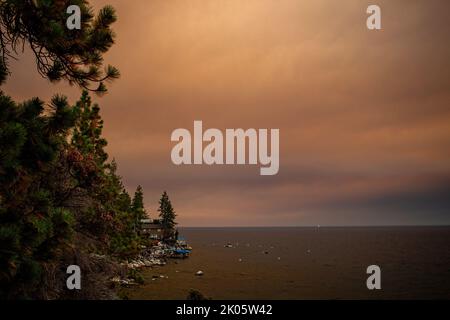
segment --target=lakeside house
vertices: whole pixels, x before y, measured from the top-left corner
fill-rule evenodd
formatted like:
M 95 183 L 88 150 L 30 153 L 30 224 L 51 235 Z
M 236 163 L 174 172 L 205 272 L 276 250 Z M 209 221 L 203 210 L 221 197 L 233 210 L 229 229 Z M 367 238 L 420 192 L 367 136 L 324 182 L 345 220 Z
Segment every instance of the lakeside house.
M 158 246 L 163 249 L 166 253 L 168 257 L 174 258 L 178 258 L 183 259 L 189 257 L 189 256 L 193 248 L 189 246 L 184 238 L 179 237 L 178 230 L 170 230 L 170 234 L 165 230 L 160 220 L 155 220 L 147 218 L 141 220 L 141 234 L 146 236 L 150 239 L 158 241 Z
M 159 220 L 147 219 L 142 219 L 141 222 L 142 229 L 142 233 L 149 236 L 149 238 L 153 239 L 154 240 L 162 240 L 164 235 L 164 230 Z

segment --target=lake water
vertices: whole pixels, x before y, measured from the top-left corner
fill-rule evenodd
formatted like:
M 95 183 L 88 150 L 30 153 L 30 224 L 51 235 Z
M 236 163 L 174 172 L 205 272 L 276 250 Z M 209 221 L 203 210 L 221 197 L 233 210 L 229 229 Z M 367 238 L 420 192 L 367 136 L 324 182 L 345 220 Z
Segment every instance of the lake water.
M 205 295 L 214 299 L 385 299 L 421 299 L 450 298 L 450 227 L 394 227 L 360 228 L 325 228 L 212 228 L 208 229 L 184 228 L 179 231 L 194 248 L 191 258 L 184 260 L 171 260 L 168 265 L 160 268 L 148 269 L 144 272 L 146 285 L 128 291 L 131 299 L 185 299 L 190 289 L 197 289 Z M 379 265 L 382 271 L 381 278 L 382 290 L 371 291 L 366 288 L 367 275 L 366 270 L 369 265 Z M 205 274 L 201 277 L 194 275 L 199 269 Z M 169 277 L 152 280 L 153 276 L 161 275 Z M 228 249 L 223 246 L 230 242 L 234 247 Z

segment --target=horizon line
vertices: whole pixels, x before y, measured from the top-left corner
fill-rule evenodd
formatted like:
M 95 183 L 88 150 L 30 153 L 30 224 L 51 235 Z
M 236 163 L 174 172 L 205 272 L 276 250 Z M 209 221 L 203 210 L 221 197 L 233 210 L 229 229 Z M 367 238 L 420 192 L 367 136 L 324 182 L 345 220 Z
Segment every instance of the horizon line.
M 392 227 L 450 227 L 450 224 L 409 224 L 411 225 L 403 224 L 396 225 L 306 225 L 284 226 L 269 225 L 265 226 L 179 226 L 179 228 L 195 228 L 199 229 L 204 228 L 202 229 L 211 228 L 243 228 L 241 229 L 248 228 L 369 228 Z

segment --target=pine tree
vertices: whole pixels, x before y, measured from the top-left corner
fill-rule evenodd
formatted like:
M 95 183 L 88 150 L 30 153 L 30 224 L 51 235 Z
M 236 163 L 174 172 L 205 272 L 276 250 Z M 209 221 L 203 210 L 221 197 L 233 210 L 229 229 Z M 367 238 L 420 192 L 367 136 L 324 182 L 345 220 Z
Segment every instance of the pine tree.
M 18 105 L 5 95 L 0 93 L 0 287 L 0 299 L 19 297 L 25 298 L 32 297 L 41 286 L 46 267 L 55 262 L 61 252 L 70 242 L 72 232 L 73 216 L 69 210 L 59 205 L 55 197 L 61 186 L 53 184 L 49 178 L 53 175 L 54 169 L 59 163 L 61 152 L 65 148 L 67 135 L 74 123 L 75 115 L 65 99 L 56 95 L 52 100 L 50 112 L 44 112 L 44 103 L 37 98 Z
M 106 92 L 105 82 L 119 77 L 119 71 L 112 66 L 106 66 L 104 71 L 101 70 L 103 63 L 103 56 L 114 43 L 114 34 L 110 27 L 117 20 L 114 9 L 110 6 L 104 6 L 95 17 L 92 9 L 87 0 L 1 0 L 0 8 L 0 82 L 6 78 L 8 71 L 8 59 L 15 58 L 16 53 L 24 47 L 29 47 L 34 55 L 40 75 L 52 81 L 66 80 L 71 84 L 76 84 L 82 88 L 101 93 Z M 81 11 L 81 30 L 70 30 L 66 25 L 69 16 L 65 10 L 71 5 L 78 5 Z
M 135 223 L 135 230 L 140 231 L 141 229 L 141 220 L 146 218 L 147 214 L 144 207 L 144 197 L 143 190 L 141 186 L 138 186 L 135 192 L 134 197 L 132 203 L 132 209 L 134 217 Z
M 107 145 L 107 141 L 102 137 L 103 125 L 104 123 L 100 115 L 100 108 L 97 103 L 93 105 L 87 91 L 83 91 L 81 99 L 74 108 L 79 115 L 76 127 L 73 129 L 72 145 L 80 151 L 83 155 L 92 159 L 98 166 L 103 167 L 108 157 L 108 155 L 104 149 Z
M 144 213 L 142 188 L 138 188 L 133 201 L 125 189 L 114 160 L 109 163 L 105 149 L 107 142 L 102 135 L 103 123 L 98 105 L 93 104 L 88 93 L 84 91 L 79 102 L 71 107 L 64 96 L 55 95 L 49 106 L 37 98 L 18 104 L 13 101 L 0 90 L 0 299 L 11 298 L 59 298 L 64 290 L 64 281 L 55 281 L 55 272 L 59 272 L 71 262 L 87 261 L 95 242 L 95 253 L 108 253 L 123 259 L 138 253 L 141 241 L 136 230 L 136 222 Z M 0 85 L 6 81 L 9 74 L 8 61 L 27 45 L 35 57 L 39 74 L 51 81 L 65 80 L 87 90 L 103 93 L 107 90 L 103 82 L 118 78 L 119 71 L 108 65 L 102 73 L 103 56 L 114 42 L 114 35 L 110 27 L 116 19 L 113 7 L 106 6 L 95 16 L 87 0 L 0 0 Z M 82 12 L 82 30 L 69 30 L 65 25 L 67 17 L 66 8 L 73 4 L 78 5 Z M 83 281 L 85 289 L 90 279 L 86 276 Z M 83 239 L 88 239 L 89 244 L 84 244 Z
M 80 100 L 73 109 L 78 116 L 71 140 L 71 147 L 79 153 L 78 165 L 75 171 L 80 186 L 85 192 L 87 196 L 86 203 L 90 203 L 90 207 L 82 209 L 78 217 L 81 225 L 81 230 L 88 231 L 96 237 L 101 239 L 102 243 L 107 247 L 109 252 L 122 257 L 131 256 L 136 253 L 139 248 L 140 239 L 138 235 L 139 220 L 139 210 L 134 210 L 134 204 L 122 183 L 122 179 L 117 173 L 117 164 L 115 160 L 108 162 L 108 156 L 104 149 L 107 145 L 107 141 L 102 137 L 103 121 L 100 115 L 100 108 L 97 104 L 93 105 L 88 93 L 84 91 Z
M 113 254 L 122 258 L 130 257 L 134 255 L 138 252 L 141 241 L 136 231 L 136 221 L 133 209 L 133 203 L 131 198 L 125 189 L 122 182 L 121 177 L 117 175 L 117 164 L 113 159 L 107 171 L 107 181 L 102 187 L 102 193 L 108 193 L 110 197 L 105 197 L 102 201 L 103 205 L 107 206 L 109 212 L 113 213 L 112 222 L 113 222 L 112 227 L 110 230 L 110 237 L 111 239 L 108 251 Z
M 176 224 L 175 219 L 176 215 L 168 195 L 165 190 L 159 202 L 159 207 L 158 211 L 159 213 L 161 224 L 164 230 L 164 240 L 168 240 L 172 239 L 174 235 L 174 231 Z

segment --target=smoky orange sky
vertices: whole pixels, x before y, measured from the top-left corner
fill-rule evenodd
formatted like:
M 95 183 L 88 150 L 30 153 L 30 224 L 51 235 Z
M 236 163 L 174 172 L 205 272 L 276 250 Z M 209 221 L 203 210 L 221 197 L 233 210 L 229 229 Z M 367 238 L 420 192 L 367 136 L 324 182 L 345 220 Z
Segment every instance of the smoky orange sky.
M 119 68 L 122 76 L 110 86 L 107 96 L 93 98 L 100 104 L 105 122 L 104 136 L 109 140 L 108 153 L 119 163 L 119 171 L 130 194 L 139 183 L 144 187 L 147 211 L 156 218 L 157 202 L 163 190 L 168 190 L 182 226 L 257 226 L 450 224 L 450 43 L 449 1 L 275 0 L 132 0 L 92 0 L 96 10 L 106 4 L 114 5 L 119 21 L 113 26 L 118 38 L 105 60 Z M 186 128 L 193 131 L 193 120 L 202 120 L 205 128 L 280 128 L 280 173 L 276 176 L 259 176 L 259 166 L 178 166 L 172 164 L 170 155 L 173 145 L 170 139 L 173 129 Z M 30 55 L 26 52 L 12 66 L 12 75 L 3 91 L 21 101 L 36 96 L 48 101 L 54 93 L 65 93 L 74 103 L 80 95 L 80 90 L 63 83 L 53 85 L 39 77 Z M 382 11 L 382 31 L 369 31 L 366 26 L 368 4 L 378 4 Z

